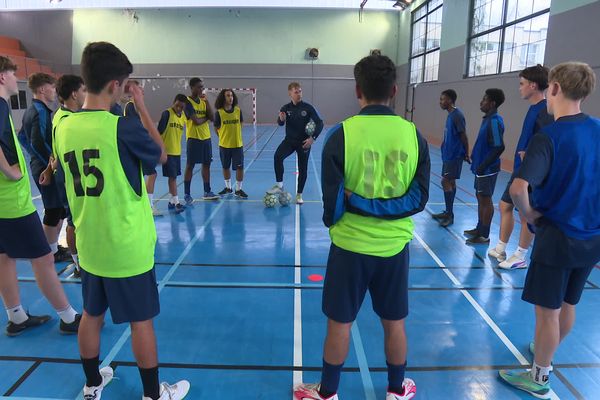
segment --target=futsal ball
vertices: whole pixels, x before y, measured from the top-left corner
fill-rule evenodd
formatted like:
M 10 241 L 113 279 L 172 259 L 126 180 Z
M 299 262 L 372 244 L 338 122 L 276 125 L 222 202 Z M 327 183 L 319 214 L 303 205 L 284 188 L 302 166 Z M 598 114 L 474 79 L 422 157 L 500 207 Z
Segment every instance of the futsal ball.
M 289 206 L 292 200 L 292 195 L 288 192 L 283 192 L 279 194 L 279 202 L 281 205 L 282 206 Z
M 308 122 L 305 127 L 305 132 L 307 136 L 311 136 L 314 134 L 316 126 L 315 122 L 311 119 Z
M 275 207 L 278 201 L 278 199 L 277 195 L 273 194 L 266 194 L 263 200 L 265 207 L 270 208 Z

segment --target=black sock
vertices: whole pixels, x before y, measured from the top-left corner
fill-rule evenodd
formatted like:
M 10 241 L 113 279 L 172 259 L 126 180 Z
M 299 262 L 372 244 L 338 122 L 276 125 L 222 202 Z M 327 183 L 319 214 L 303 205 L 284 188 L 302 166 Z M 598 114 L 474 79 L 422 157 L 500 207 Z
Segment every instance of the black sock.
M 402 365 L 394 365 L 386 362 L 388 370 L 388 391 L 396 394 L 403 395 L 403 383 L 405 375 L 406 362 Z
M 191 181 L 184 181 L 184 192 L 186 195 L 190 195 L 191 185 Z
M 156 367 L 147 369 L 139 368 L 138 367 L 143 386 L 144 396 L 156 400 L 160 397 L 160 390 L 159 379 L 158 366 Z
M 454 190 L 450 191 L 444 191 L 445 204 L 446 208 L 446 212 L 449 216 L 453 216 L 453 206 L 455 194 Z
M 341 373 L 343 367 L 343 363 L 339 365 L 334 365 L 330 364 L 323 360 L 323 366 L 319 391 L 320 396 L 324 398 L 328 398 L 334 395 L 337 391 L 339 384 Z
M 99 369 L 99 355 L 94 358 L 87 359 L 81 358 L 81 359 L 85 376 L 86 376 L 86 386 L 90 387 L 94 387 L 102 385 L 103 379 L 100 374 Z
M 211 189 L 210 182 L 204 182 L 203 184 L 205 193 L 207 193 L 211 191 Z

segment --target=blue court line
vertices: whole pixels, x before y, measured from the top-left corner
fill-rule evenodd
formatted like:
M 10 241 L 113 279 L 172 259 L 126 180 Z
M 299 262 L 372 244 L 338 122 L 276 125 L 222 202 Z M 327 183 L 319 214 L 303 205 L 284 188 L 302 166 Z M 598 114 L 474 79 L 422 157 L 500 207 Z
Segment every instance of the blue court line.
M 375 391 L 371 376 L 366 355 L 360 333 L 357 320 L 352 323 L 351 334 L 359 367 L 361 378 L 363 385 L 366 400 L 375 400 L 376 398 Z M 322 200 L 323 194 L 321 186 L 321 182 L 317 174 L 316 164 L 313 157 L 313 153 L 311 152 L 309 157 L 313 168 L 313 172 L 321 198 Z
M 189 253 L 205 230 L 206 226 L 211 223 L 215 216 L 225 203 L 221 201 L 205 221 L 194 237 L 184 249 L 179 257 L 158 285 L 159 294 L 179 267 L 181 263 Z M 111 349 L 105 358 L 104 358 L 100 368 L 107 366 L 113 361 L 128 339 L 131 334 L 131 327 L 129 325 L 119 339 Z M 265 148 L 279 128 L 275 128 L 262 148 Z M 244 170 L 245 173 L 253 164 L 261 153 L 259 153 L 247 166 Z M 83 392 L 80 392 L 76 400 L 83 400 Z

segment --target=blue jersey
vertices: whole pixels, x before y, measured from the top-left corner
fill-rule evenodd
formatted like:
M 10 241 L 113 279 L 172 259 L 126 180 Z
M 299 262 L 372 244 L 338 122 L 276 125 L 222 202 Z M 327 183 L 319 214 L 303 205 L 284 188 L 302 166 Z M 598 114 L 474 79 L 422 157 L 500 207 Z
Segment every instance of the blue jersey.
M 547 103 L 545 99 L 538 103 L 530 106 L 526 115 L 524 121 L 520 137 L 516 148 L 514 160 L 513 172 L 516 172 L 519 168 L 522 162 L 519 153 L 521 152 L 525 152 L 533 135 L 540 132 L 543 127 L 554 122 L 552 115 L 548 114 L 547 109 Z
M 535 147 L 531 146 L 533 153 L 532 162 L 540 154 L 546 154 L 545 158 L 549 160 L 544 167 L 536 166 L 533 172 L 533 166 L 529 161 L 523 164 L 522 170 L 526 168 L 531 171 L 519 171 L 519 176 L 538 175 L 541 179 L 526 179 L 534 189 L 532 194 L 533 206 L 569 237 L 581 240 L 587 240 L 600 235 L 600 179 L 596 179 L 600 173 L 600 119 L 582 115 L 561 118 L 553 124 L 546 126 L 540 138 L 546 139 L 546 149 L 542 151 L 537 139 Z
M 479 176 L 491 175 L 499 172 L 501 163 L 500 160 L 500 155 L 504 149 L 503 135 L 504 133 L 504 124 L 503 119 L 495 110 L 484 117 L 471 155 L 472 162 L 471 169 L 473 173 Z
M 460 109 L 456 108 L 448 114 L 446 121 L 443 140 L 441 147 L 442 161 L 463 160 L 466 154 L 464 146 L 461 140 L 461 134 L 466 132 L 466 124 L 464 115 Z
M 113 115 L 122 116 L 123 116 L 123 110 L 121 105 L 117 103 L 116 103 L 111 106 L 110 111 Z

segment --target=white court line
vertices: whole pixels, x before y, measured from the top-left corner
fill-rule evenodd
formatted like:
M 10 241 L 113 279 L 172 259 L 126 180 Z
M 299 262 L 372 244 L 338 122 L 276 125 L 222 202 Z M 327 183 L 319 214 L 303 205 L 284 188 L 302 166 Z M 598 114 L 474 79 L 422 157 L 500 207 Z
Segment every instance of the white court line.
M 521 365 L 529 367 L 531 365 L 529 362 L 498 326 L 487 313 L 471 295 L 467 290 L 460 290 L 460 292 L 468 301 L 487 324 L 515 357 Z M 460 282 L 456 277 L 444 264 L 422 238 L 419 234 L 415 232 L 414 236 L 426 250 L 435 261 L 436 263 L 454 284 L 458 286 L 462 286 Z M 554 391 L 551 390 L 550 395 L 550 399 L 555 400 L 559 400 L 559 398 Z
M 301 289 L 298 288 L 294 290 L 294 338 L 293 361 L 294 368 L 301 368 L 303 364 L 302 327 L 302 302 Z M 301 238 L 300 231 L 300 205 L 296 203 L 295 210 L 295 237 L 294 280 L 294 284 L 301 284 L 301 259 L 300 242 Z M 303 382 L 303 374 L 301 369 L 294 369 L 293 374 L 293 387 Z M 296 172 L 298 172 L 298 162 L 296 159 Z M 298 188 L 298 181 L 296 177 L 296 193 Z M 294 399 L 293 393 L 291 398 Z

